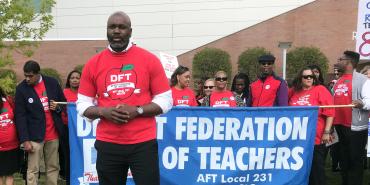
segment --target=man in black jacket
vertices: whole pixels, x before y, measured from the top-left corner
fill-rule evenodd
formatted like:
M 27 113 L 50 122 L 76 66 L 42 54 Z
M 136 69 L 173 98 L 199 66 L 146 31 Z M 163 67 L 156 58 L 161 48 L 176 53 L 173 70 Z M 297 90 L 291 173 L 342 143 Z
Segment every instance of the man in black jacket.
M 46 185 L 57 185 L 57 181 L 59 172 L 58 152 L 59 142 L 59 137 L 64 135 L 63 123 L 61 115 L 63 107 L 54 102 L 64 102 L 66 101 L 62 90 L 58 82 L 53 78 L 41 75 L 40 72 L 40 65 L 36 62 L 31 60 L 26 62 L 23 68 L 25 79 L 16 87 L 15 104 L 15 120 L 18 132 L 19 141 L 23 144 L 24 150 L 28 152 L 27 185 L 37 185 L 40 159 L 40 155 L 43 151 L 46 170 Z

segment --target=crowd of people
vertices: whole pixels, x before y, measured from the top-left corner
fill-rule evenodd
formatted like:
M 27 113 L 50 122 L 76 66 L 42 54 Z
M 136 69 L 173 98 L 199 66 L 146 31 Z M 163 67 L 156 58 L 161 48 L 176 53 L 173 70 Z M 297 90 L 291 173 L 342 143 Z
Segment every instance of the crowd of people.
M 154 116 L 167 112 L 174 106 L 244 107 L 298 106 L 351 105 L 353 107 L 331 108 L 319 108 L 311 171 L 309 179 L 309 185 L 326 185 L 326 179 L 324 167 L 328 149 L 326 145 L 332 142 L 335 131 L 338 135 L 339 143 L 330 146 L 334 170 L 340 170 L 343 185 L 363 185 L 365 150 L 367 138 L 370 104 L 370 67 L 363 68 L 362 73 L 355 72 L 359 59 L 359 54 L 352 51 L 345 51 L 334 67 L 335 79 L 325 85 L 323 73 L 318 65 L 306 66 L 298 72 L 290 85 L 274 72 L 275 57 L 271 55 L 264 55 L 258 58 L 259 68 L 258 80 L 251 82 L 247 74 L 239 73 L 233 77 L 230 91 L 228 85 L 229 75 L 221 69 L 203 83 L 197 96 L 190 87 L 191 73 L 188 67 L 180 66 L 174 71 L 169 82 L 157 57 L 132 43 L 131 38 L 132 31 L 130 18 L 123 12 L 115 12 L 108 18 L 107 27 L 108 47 L 87 62 L 82 72 L 72 70 L 68 75 L 64 91 L 55 79 L 41 74 L 39 64 L 32 60 L 26 62 L 23 69 L 25 79 L 17 87 L 14 99 L 8 96 L 0 89 L 0 165 L 0 185 L 4 177 L 6 185 L 13 185 L 13 174 L 19 169 L 21 145 L 27 156 L 27 164 L 26 181 L 28 185 L 38 185 L 41 156 L 45 163 L 46 185 L 57 185 L 59 173 L 65 177 L 69 185 L 69 160 L 68 122 L 66 108 L 61 102 L 76 102 L 78 114 L 91 120 L 100 119 L 96 135 L 97 162 L 96 167 L 101 185 L 116 185 L 125 184 L 128 168 L 130 168 L 136 185 L 160 184 L 158 160 L 158 145 L 156 139 L 156 125 Z

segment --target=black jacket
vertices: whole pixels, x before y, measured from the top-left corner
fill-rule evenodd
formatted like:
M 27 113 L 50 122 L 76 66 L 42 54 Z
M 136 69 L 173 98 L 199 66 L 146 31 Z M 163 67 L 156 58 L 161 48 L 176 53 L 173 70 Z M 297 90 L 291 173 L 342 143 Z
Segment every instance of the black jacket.
M 17 128 L 19 140 L 22 144 L 25 141 L 32 141 L 41 142 L 45 139 L 46 123 L 44 109 L 40 100 L 36 92 L 32 86 L 27 85 L 24 79 L 16 88 L 15 101 L 15 123 Z M 66 102 L 63 92 L 58 82 L 53 78 L 45 76 L 42 76 L 45 86 L 47 94 L 49 101 L 52 100 L 59 102 Z M 62 119 L 61 114 L 64 110 L 64 106 L 58 106 L 57 110 L 55 111 L 50 110 L 51 112 L 55 127 L 60 136 L 63 136 L 64 132 Z

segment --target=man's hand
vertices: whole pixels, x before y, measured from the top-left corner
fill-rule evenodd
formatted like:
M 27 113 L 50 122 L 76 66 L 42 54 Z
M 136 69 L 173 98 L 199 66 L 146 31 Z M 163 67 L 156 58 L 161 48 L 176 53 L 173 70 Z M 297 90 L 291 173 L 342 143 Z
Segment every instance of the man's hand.
M 358 100 L 353 100 L 352 103 L 353 104 L 355 108 L 357 108 L 361 109 L 364 105 L 362 101 Z
M 128 114 L 128 120 L 130 120 L 136 118 L 138 115 L 137 108 L 136 106 L 132 106 L 124 104 L 120 104 L 116 106 L 116 108 L 122 110 L 122 111 L 126 111 Z
M 23 141 L 24 150 L 28 152 L 33 152 L 33 147 L 30 141 L 25 141 L 24 143 Z
M 50 102 L 49 109 L 53 111 L 55 111 L 57 109 L 58 105 L 54 100 L 50 100 Z
M 120 104 L 115 107 L 101 107 L 99 110 L 99 116 L 109 120 L 115 123 L 120 124 L 126 123 L 130 120 L 135 118 L 138 114 L 135 106 L 131 106 L 123 104 Z

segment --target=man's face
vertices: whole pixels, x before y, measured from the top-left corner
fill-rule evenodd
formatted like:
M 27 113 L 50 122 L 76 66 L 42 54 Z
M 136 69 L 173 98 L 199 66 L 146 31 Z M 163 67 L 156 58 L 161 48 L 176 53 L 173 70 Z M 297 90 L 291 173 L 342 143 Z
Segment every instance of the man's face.
M 337 64 L 338 70 L 340 70 L 345 71 L 347 67 L 351 62 L 351 59 L 349 58 L 345 55 L 342 56 L 338 59 Z
M 117 52 L 123 51 L 127 46 L 129 42 L 129 40 L 131 36 L 132 30 L 130 21 L 128 17 L 118 14 L 117 14 L 110 17 L 107 24 L 107 37 L 110 45 L 113 50 Z
M 259 65 L 261 74 L 262 74 L 266 76 L 271 75 L 273 71 L 273 62 L 271 61 L 262 61 L 264 62 L 260 62 Z
M 36 74 L 32 72 L 24 72 L 25 80 L 28 85 L 33 86 L 37 84 L 40 78 L 40 74 Z

